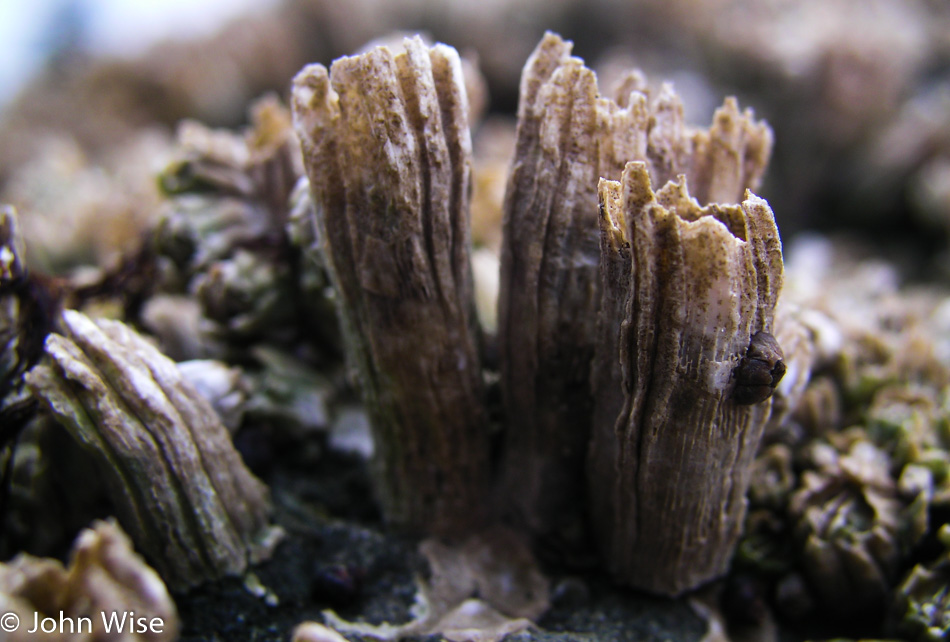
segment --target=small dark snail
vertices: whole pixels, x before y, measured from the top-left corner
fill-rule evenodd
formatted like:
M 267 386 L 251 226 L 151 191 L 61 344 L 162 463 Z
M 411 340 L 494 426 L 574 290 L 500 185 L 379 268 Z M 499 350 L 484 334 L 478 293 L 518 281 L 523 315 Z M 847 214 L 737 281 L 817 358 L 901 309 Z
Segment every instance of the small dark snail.
M 746 354 L 734 372 L 736 382 L 732 395 L 734 402 L 741 405 L 751 405 L 768 399 L 786 372 L 783 352 L 774 336 L 761 330 L 751 337 L 750 343 Z

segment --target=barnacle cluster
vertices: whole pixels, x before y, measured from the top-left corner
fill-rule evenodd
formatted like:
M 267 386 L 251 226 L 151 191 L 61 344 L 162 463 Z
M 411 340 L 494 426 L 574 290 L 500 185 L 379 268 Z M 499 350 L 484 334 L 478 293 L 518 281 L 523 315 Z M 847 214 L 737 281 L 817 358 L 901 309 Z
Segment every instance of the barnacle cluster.
M 913 617 L 905 588 L 924 572 L 924 566 L 911 567 L 941 526 L 947 507 L 947 378 L 944 298 L 936 291 L 923 289 L 913 292 L 897 290 L 895 274 L 887 265 L 847 258 L 846 251 L 833 256 L 825 242 L 803 243 L 790 257 L 785 305 L 808 307 L 779 312 L 779 336 L 795 327 L 805 337 L 802 363 L 789 365 L 810 373 L 800 392 L 789 391 L 791 408 L 766 429 L 766 447 L 757 459 L 744 538 L 739 547 L 738 565 L 748 565 L 771 578 L 770 588 L 778 608 L 791 617 L 855 621 L 889 612 L 891 629 L 907 632 Z M 931 612 L 938 620 L 941 606 Z

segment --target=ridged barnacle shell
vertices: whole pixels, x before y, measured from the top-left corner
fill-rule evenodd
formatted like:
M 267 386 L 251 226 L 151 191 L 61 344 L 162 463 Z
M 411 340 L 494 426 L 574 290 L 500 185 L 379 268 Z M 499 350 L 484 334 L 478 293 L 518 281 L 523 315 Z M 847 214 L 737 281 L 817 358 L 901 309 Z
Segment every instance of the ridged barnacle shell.
M 594 366 L 604 375 L 595 380 L 596 415 L 588 468 L 593 521 L 608 570 L 625 583 L 659 593 L 679 594 L 725 572 L 741 528 L 750 468 L 771 403 L 739 403 L 734 394 L 742 382 L 742 367 L 758 332 L 769 332 L 783 277 L 781 243 L 769 204 L 748 192 L 742 204 L 701 206 L 690 197 L 683 177 L 654 194 L 646 165 L 628 162 L 620 182 L 601 180 L 600 187 L 603 270 L 602 338 Z
M 177 365 L 125 324 L 115 321 L 91 319 L 76 311 L 66 310 L 61 317 L 61 332 L 47 336 L 45 358 L 27 374 L 27 382 L 34 393 L 81 446 L 94 456 L 122 525 L 172 588 L 187 589 L 209 579 L 242 574 L 248 565 L 268 558 L 283 532 L 269 524 L 271 508 L 268 488 L 247 470 L 227 431 L 210 404 L 182 374 Z
M 308 65 L 295 77 L 293 108 L 313 200 L 313 222 L 336 293 L 348 362 L 357 374 L 374 430 L 376 487 L 387 521 L 403 529 L 449 534 L 464 532 L 484 520 L 489 486 L 489 444 L 472 288 L 468 199 L 471 188 L 471 139 L 461 61 L 455 49 L 440 44 L 429 48 L 417 37 L 405 40 L 401 51 L 380 45 L 361 55 L 337 59 L 328 71 L 323 65 Z

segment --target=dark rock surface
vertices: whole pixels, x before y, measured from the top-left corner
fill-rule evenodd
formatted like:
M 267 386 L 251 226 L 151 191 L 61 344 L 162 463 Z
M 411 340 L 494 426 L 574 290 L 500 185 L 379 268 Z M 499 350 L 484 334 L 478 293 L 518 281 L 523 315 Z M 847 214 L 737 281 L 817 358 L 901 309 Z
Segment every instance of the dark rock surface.
M 414 577 L 429 572 L 414 540 L 384 533 L 368 493 L 363 464 L 334 456 L 323 456 L 316 474 L 303 468 L 267 475 L 274 493 L 278 522 L 287 530 L 287 537 L 271 560 L 253 569 L 257 579 L 277 597 L 277 604 L 269 607 L 264 598 L 253 596 L 241 579 L 229 579 L 202 586 L 188 594 L 175 596 L 182 622 L 181 642 L 217 641 L 289 642 L 294 626 L 306 620 L 322 621 L 321 612 L 330 608 L 344 619 L 396 623 L 408 621 L 416 590 Z M 552 580 L 552 607 L 538 623 L 538 629 L 509 638 L 537 642 L 574 642 L 598 640 L 659 642 L 669 640 L 680 642 L 701 640 L 706 626 L 685 601 L 666 600 L 612 588 L 604 577 L 567 574 L 563 570 L 546 568 Z M 347 633 L 353 642 L 369 638 Z M 438 641 L 438 635 L 421 639 Z

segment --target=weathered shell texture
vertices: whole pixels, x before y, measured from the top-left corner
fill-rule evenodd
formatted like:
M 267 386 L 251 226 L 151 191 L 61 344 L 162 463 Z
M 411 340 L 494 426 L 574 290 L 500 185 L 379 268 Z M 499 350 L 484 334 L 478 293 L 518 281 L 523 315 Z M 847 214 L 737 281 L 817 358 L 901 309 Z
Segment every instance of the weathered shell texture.
M 98 458 L 121 522 L 138 546 L 173 589 L 185 589 L 208 579 L 244 572 L 247 565 L 268 557 L 279 533 L 269 526 L 270 504 L 267 488 L 248 471 L 231 442 L 229 434 L 207 401 L 186 381 L 175 364 L 123 323 L 105 320 L 93 321 L 76 311 L 64 311 L 61 322 L 64 334 L 51 334 L 46 340 L 46 358 L 26 376 L 31 388 L 79 443 Z
M 488 487 L 488 438 L 472 291 L 468 202 L 471 186 L 471 145 L 461 64 L 456 51 L 442 44 L 427 49 L 419 38 L 407 39 L 400 53 L 380 46 L 362 55 L 335 60 L 329 72 L 321 65 L 309 65 L 295 78 L 293 108 L 311 188 L 318 231 L 338 295 L 348 358 L 357 374 L 372 419 L 376 448 L 377 490 L 388 522 L 405 529 L 437 533 L 462 532 L 481 520 Z
M 735 99 L 728 99 L 707 131 L 687 128 L 680 99 L 668 84 L 652 98 L 640 73 L 630 71 L 615 91 L 616 100 L 599 96 L 596 75 L 570 54 L 572 44 L 548 32 L 529 59 L 522 74 L 516 149 L 506 191 L 498 325 L 503 399 L 509 429 L 504 470 L 506 493 L 518 518 L 535 532 L 566 540 L 576 539 L 584 501 L 583 466 L 594 409 L 590 392 L 591 363 L 598 341 L 615 342 L 612 332 L 605 339 L 598 330 L 598 307 L 623 307 L 626 295 L 600 297 L 601 255 L 597 184 L 599 177 L 619 179 L 627 161 L 642 161 L 654 184 L 661 185 L 680 174 L 686 174 L 699 202 L 738 203 L 747 187 L 755 190 L 769 160 L 772 137 L 768 126 L 739 111 Z M 625 292 L 626 286 L 611 278 L 611 285 Z M 608 265 L 615 259 L 607 252 Z
M 593 522 L 607 567 L 622 582 L 654 592 L 675 596 L 725 572 L 741 527 L 750 467 L 771 403 L 740 404 L 734 399 L 735 373 L 758 331 L 769 331 L 783 278 L 781 243 L 768 203 L 748 192 L 740 205 L 700 205 L 690 197 L 683 178 L 653 194 L 648 167 L 640 161 L 627 164 L 621 182 L 600 181 L 604 238 L 604 344 L 619 351 L 595 362 L 621 377 L 598 377 L 594 391 L 600 411 L 593 432 L 588 471 Z

